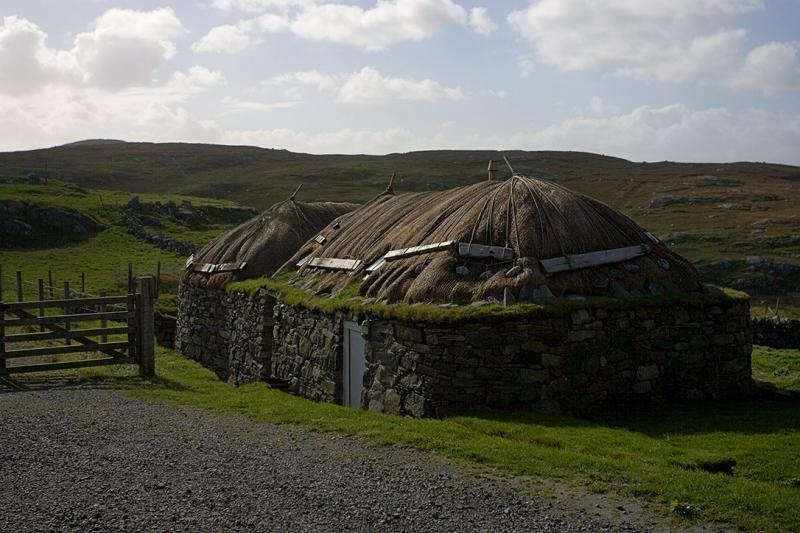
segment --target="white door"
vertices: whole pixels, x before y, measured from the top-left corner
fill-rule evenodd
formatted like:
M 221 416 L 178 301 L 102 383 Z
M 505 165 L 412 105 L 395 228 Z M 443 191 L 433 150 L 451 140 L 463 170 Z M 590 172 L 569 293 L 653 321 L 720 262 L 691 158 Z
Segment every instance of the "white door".
M 350 407 L 361 408 L 361 395 L 366 367 L 364 340 L 362 336 L 362 328 L 356 322 L 344 321 L 343 364 L 343 405 Z

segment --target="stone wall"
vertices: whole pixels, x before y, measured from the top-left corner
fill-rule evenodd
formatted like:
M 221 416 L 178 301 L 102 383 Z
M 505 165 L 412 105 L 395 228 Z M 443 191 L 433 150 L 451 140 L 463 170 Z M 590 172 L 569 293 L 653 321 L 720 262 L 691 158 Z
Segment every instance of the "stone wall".
M 273 323 L 272 312 L 275 301 L 264 289 L 253 296 L 242 293 L 230 293 L 223 289 L 206 289 L 183 282 L 179 288 L 179 310 L 176 327 L 175 348 L 185 356 L 197 361 L 213 371 L 222 379 L 237 385 L 267 377 L 270 367 Z
M 775 348 L 800 348 L 800 320 L 772 318 L 753 318 L 753 333 L 754 343 Z
M 299 308 L 293 308 L 279 302 L 274 308 L 273 351 L 271 370 L 271 377 L 287 381 L 289 385 L 289 391 L 313 400 L 335 403 L 342 403 L 342 339 L 343 315 L 339 313 L 332 315 L 314 312 Z
M 524 408 L 532 406 L 578 413 L 591 411 L 597 407 L 644 401 L 727 399 L 748 394 L 751 380 L 750 358 L 752 342 L 748 301 L 732 301 L 714 305 L 672 305 L 631 308 L 586 308 L 554 318 L 515 319 L 496 323 L 469 322 L 458 325 L 443 325 L 363 318 L 367 365 L 361 406 L 371 410 L 418 417 L 442 415 L 453 409 L 480 406 L 499 408 Z M 276 309 L 272 363 L 273 375 L 290 381 L 295 392 L 311 399 L 341 403 L 342 321 L 356 318 L 342 313 L 331 315 L 279 304 Z

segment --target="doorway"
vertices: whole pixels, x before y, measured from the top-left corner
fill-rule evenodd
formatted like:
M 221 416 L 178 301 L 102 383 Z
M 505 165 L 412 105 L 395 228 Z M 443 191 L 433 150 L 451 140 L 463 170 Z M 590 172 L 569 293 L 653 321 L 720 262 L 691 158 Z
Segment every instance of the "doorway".
M 343 356 L 343 406 L 360 408 L 364 376 L 366 370 L 365 347 L 364 340 L 362 336 L 362 328 L 356 322 L 344 321 Z

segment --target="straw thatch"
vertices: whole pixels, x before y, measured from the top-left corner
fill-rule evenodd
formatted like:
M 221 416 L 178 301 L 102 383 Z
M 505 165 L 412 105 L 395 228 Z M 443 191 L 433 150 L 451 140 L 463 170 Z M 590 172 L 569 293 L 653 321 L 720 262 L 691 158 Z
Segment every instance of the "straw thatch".
M 485 299 L 533 300 L 574 295 L 640 295 L 700 289 L 697 273 L 690 263 L 657 242 L 631 219 L 600 202 L 544 180 L 515 176 L 505 182 L 489 181 L 445 191 L 401 194 L 384 193 L 321 231 L 327 239 L 323 246 L 311 241 L 302 246 L 281 270 L 293 270 L 298 261 L 309 256 L 361 260 L 360 266 L 353 272 L 324 270 L 306 265 L 296 283 L 319 293 L 336 292 L 354 281 L 361 282 L 360 295 L 389 301 L 422 302 L 426 301 L 462 303 Z M 463 258 L 453 249 L 390 261 L 365 278 L 366 267 L 391 250 L 452 240 L 463 242 L 513 248 L 513 260 L 503 263 L 493 259 Z M 648 244 L 651 250 L 646 255 L 624 262 L 547 275 L 539 261 L 545 259 L 632 246 Z
M 244 223 L 215 239 L 194 255 L 194 265 L 206 264 L 247 263 L 242 269 L 232 272 L 223 272 L 208 274 L 191 269 L 184 272 L 184 280 L 199 286 L 220 287 L 231 281 L 248 279 L 271 275 L 304 243 L 333 220 L 357 207 L 357 204 L 327 202 L 303 203 L 290 199 L 274 205 L 260 215 Z

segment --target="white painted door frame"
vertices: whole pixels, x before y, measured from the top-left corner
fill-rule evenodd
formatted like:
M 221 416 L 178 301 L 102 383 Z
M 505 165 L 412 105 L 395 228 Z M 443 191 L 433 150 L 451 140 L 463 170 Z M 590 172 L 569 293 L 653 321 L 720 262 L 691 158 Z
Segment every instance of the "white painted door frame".
M 358 323 L 350 321 L 344 321 L 343 330 L 343 370 L 342 374 L 343 388 L 343 406 L 361 408 L 361 394 L 363 386 L 363 377 L 366 370 L 365 348 L 362 336 L 363 329 Z M 352 338 L 356 342 L 351 342 Z

